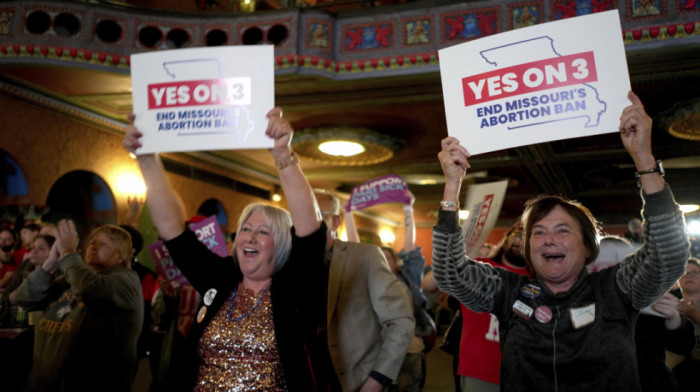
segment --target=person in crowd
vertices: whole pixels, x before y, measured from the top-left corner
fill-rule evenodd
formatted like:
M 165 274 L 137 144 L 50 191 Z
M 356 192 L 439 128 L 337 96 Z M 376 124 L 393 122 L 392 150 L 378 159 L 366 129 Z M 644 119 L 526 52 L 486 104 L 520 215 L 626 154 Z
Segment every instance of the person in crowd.
M 33 270 L 40 266 L 48 259 L 51 248 L 55 241 L 55 237 L 41 234 L 34 239 L 28 258 L 22 262 L 12 280 L 8 285 L 5 292 L 0 295 L 0 325 L 23 329 L 20 333 L 0 349 L 2 353 L 0 360 L 0 379 L 2 379 L 3 391 L 20 391 L 28 378 L 32 365 L 32 355 L 34 340 L 34 331 L 29 327 L 31 315 L 17 306 L 15 298 L 15 291 Z M 21 318 L 16 316 L 22 314 Z
M 459 360 L 454 372 L 459 376 L 456 381 L 460 386 L 459 390 L 467 392 L 474 391 L 499 391 L 500 375 L 501 353 L 498 331 L 499 326 L 498 319 L 495 315 L 484 312 L 473 312 L 460 303 L 460 334 L 458 351 L 455 356 Z M 521 251 L 522 241 L 522 224 L 519 220 L 510 228 L 497 247 L 491 249 L 490 257 L 477 257 L 475 260 L 512 271 L 520 275 L 530 275 Z M 429 282 L 424 282 L 424 286 L 437 290 L 437 285 L 431 273 Z
M 638 247 L 643 241 L 643 228 L 642 221 L 638 218 L 633 218 L 628 221 L 628 230 L 624 233 L 623 237 L 628 240 L 634 244 Z
M 667 364 L 667 351 L 681 356 L 690 351 L 695 343 L 693 324 L 682 317 L 678 309 L 681 296 L 680 290 L 673 288 L 651 306 L 641 310 L 635 326 L 635 339 L 637 359 L 641 384 L 643 392 L 667 391 L 671 392 L 679 390 L 678 384 L 671 370 Z M 601 237 L 598 256 L 593 263 L 586 265 L 588 272 L 600 271 L 618 264 L 628 255 L 637 250 L 641 244 L 631 243 L 626 238 L 610 235 Z
M 415 324 L 408 290 L 389 269 L 383 253 L 377 246 L 354 242 L 345 242 L 337 239 L 337 230 L 341 223 L 339 199 L 330 192 L 318 189 L 314 192 L 328 230 L 326 259 L 330 267 L 327 295 L 327 337 L 331 358 L 344 392 L 360 391 L 364 392 L 385 390 L 395 382 L 413 336 Z
M 268 112 L 267 136 L 275 141 L 270 153 L 276 164 L 290 212 L 268 204 L 254 203 L 247 206 L 239 218 L 234 256 L 223 258 L 208 250 L 185 225 L 185 216 L 156 154 L 140 154 L 137 159 L 147 187 L 147 201 L 153 223 L 163 239 L 174 262 L 193 286 L 202 294 L 203 300 L 189 334 L 188 355 L 178 361 L 191 361 L 180 388 L 196 384 L 196 390 L 293 391 L 339 390 L 330 364 L 326 342 L 318 338 L 325 301 L 324 290 L 327 285 L 328 268 L 324 263 L 324 250 L 326 232 L 311 189 L 290 147 L 293 130 L 278 107 Z M 127 127 L 124 144 L 127 151 L 135 153 L 140 146 L 140 133 L 133 124 Z
M 462 324 L 461 304 L 450 295 L 441 291 L 437 285 L 433 276 L 432 265 L 429 265 L 421 283 L 422 290 L 429 295 L 437 295 L 433 309 L 433 314 L 438 328 L 441 326 L 440 317 L 441 312 L 449 312 L 450 316 L 450 320 L 444 333 L 440 344 L 438 347 L 452 357 L 452 372 L 455 392 L 461 392 L 461 383 L 459 374 L 458 374 Z
M 153 332 L 151 328 L 151 303 L 157 286 L 156 281 L 157 275 L 149 268 L 140 263 L 137 258 L 143 247 L 143 236 L 136 228 L 130 225 L 120 225 L 118 226 L 129 233 L 131 238 L 131 269 L 138 274 L 141 287 L 144 313 L 142 329 L 137 344 L 137 350 L 139 361 L 143 358 L 149 357 L 152 347 Z
M 13 250 L 17 243 L 17 235 L 10 227 L 4 227 L 0 229 L 0 289 L 6 287 L 12 279 L 18 266 L 16 265 L 12 254 Z
M 4 253 L 10 253 L 12 252 L 17 241 L 17 236 L 15 232 L 9 227 L 0 227 L 0 250 Z
M 3 262 L 4 270 L 3 276 L 0 279 L 0 288 L 6 287 L 13 278 L 19 265 L 27 258 L 32 243 L 35 237 L 39 234 L 40 226 L 33 223 L 28 223 L 21 228 L 19 238 L 20 242 L 16 244 L 11 254 L 11 258 L 2 258 L 6 260 Z
M 113 225 L 100 226 L 91 232 L 82 255 L 78 253 L 79 238 L 73 221 L 63 220 L 58 223 L 58 235 L 49 255 L 41 267 L 32 272 L 15 292 L 15 303 L 30 310 L 43 310 L 43 314 L 36 324 L 32 371 L 24 387 L 25 391 L 83 390 L 87 387 L 104 391 L 129 391 L 136 366 L 136 345 L 142 323 L 143 311 L 138 276 L 130 269 L 131 253 L 131 239 L 127 231 Z
M 39 235 L 34 240 L 31 246 L 27 259 L 23 261 L 17 269 L 16 273 L 6 288 L 0 289 L 0 325 L 7 326 L 10 322 L 10 308 L 15 305 L 15 291 L 27 277 L 37 266 L 41 266 L 48 257 L 52 246 L 55 242 L 55 238 L 51 236 Z
M 462 326 L 459 353 L 459 361 L 457 373 L 460 377 L 461 391 L 467 392 L 486 391 L 498 391 L 500 387 L 500 377 L 501 351 L 499 337 L 499 321 L 495 315 L 484 312 L 475 312 L 467 308 L 464 304 L 461 304 Z M 521 251 L 523 231 L 522 233 L 522 224 L 518 221 L 509 230 L 501 242 L 499 247 L 494 249 L 490 258 L 477 258 L 476 260 L 493 266 L 511 271 L 519 275 L 529 275 L 524 258 Z
M 683 299 L 679 305 L 679 310 L 682 315 L 692 321 L 694 327 L 695 343 L 690 353 L 686 355 L 685 359 L 673 368 L 673 372 L 682 391 L 697 391 L 700 386 L 700 380 L 697 375 L 700 374 L 700 259 L 691 257 L 688 261 L 684 275 L 680 278 L 680 285 L 683 295 Z
M 469 153 L 454 137 L 442 139 L 439 157 L 446 180 L 443 201 L 433 236 L 433 271 L 440 288 L 454 296 L 473 311 L 489 311 L 499 318 L 499 338 L 502 343 L 501 390 L 539 390 L 585 391 L 598 390 L 635 391 L 641 390 L 634 344 L 634 327 L 638 312 L 662 296 L 684 272 L 689 250 L 683 215 L 663 177 L 651 150 L 652 122 L 636 95 L 630 91 L 628 96 L 632 104 L 624 109 L 621 115 L 620 129 L 623 145 L 633 159 L 645 203 L 643 213 L 646 236 L 640 250 L 627 257 L 619 265 L 594 273 L 587 273 L 585 265 L 594 261 L 598 253 L 598 225 L 589 210 L 580 204 L 555 196 L 542 195 L 527 202 L 522 219 L 524 230 L 524 258 L 535 279 L 471 260 L 466 257 L 457 217 L 459 190 L 467 169 Z
M 48 222 L 43 222 L 40 227 L 39 235 L 48 235 L 53 237 L 57 237 L 58 230 L 56 225 L 54 223 Z
M 410 200 L 409 204 L 404 205 L 404 225 L 405 229 L 404 246 L 399 254 L 393 248 L 386 246 L 380 247 L 387 261 L 390 271 L 395 274 L 400 281 L 404 283 L 409 291 L 413 306 L 413 314 L 416 325 L 407 353 L 404 359 L 396 381 L 396 390 L 400 392 L 421 392 L 425 384 L 425 351 L 424 337 L 428 338 L 436 332 L 435 324 L 431 316 L 427 313 L 426 308 L 427 301 L 422 292 L 421 285 L 426 261 L 415 241 L 416 234 L 413 207 L 416 199 L 411 192 L 407 191 Z M 355 227 L 354 220 L 352 212 L 346 212 L 346 227 Z M 354 241 L 349 234 L 348 241 Z M 354 242 L 360 242 L 357 237 Z
M 26 258 L 29 252 L 34 239 L 40 232 L 41 228 L 38 224 L 34 223 L 29 223 L 24 225 L 20 231 L 20 248 L 16 250 L 13 254 L 14 259 L 17 266 Z
M 159 277 L 157 281 L 158 285 L 153 302 L 151 317 L 154 333 L 154 350 L 150 362 L 153 378 L 150 392 L 178 390 L 179 374 L 186 370 L 187 364 L 177 360 L 183 354 L 191 326 L 195 319 L 198 305 L 202 298 L 191 285 L 180 285 Z

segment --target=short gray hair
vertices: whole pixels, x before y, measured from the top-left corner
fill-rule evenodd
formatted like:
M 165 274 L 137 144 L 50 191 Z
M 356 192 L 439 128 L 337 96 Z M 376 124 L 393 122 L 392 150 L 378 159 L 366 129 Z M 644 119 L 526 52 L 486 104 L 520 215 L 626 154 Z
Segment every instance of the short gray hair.
M 332 193 L 324 189 L 317 188 L 313 190 L 314 193 L 317 200 L 321 197 L 325 197 L 330 200 L 331 206 L 331 211 L 321 211 L 324 213 L 331 213 L 335 215 L 340 215 L 340 202 L 339 198 Z

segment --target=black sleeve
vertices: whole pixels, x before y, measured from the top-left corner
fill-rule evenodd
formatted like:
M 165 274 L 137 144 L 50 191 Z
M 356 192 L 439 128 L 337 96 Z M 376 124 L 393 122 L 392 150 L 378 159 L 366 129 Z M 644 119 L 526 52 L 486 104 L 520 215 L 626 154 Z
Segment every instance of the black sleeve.
M 228 256 L 223 258 L 211 251 L 202 243 L 197 239 L 195 234 L 190 230 L 184 230 L 183 233 L 171 240 L 165 241 L 165 244 L 174 263 L 182 272 L 193 287 L 201 294 L 208 289 L 214 286 L 219 286 L 218 281 L 236 279 L 241 273 L 232 257 Z

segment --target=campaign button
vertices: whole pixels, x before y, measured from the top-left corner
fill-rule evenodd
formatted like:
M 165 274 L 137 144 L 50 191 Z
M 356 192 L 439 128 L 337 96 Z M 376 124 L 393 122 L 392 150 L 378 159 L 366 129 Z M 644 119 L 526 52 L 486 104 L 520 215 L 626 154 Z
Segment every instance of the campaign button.
M 202 322 L 207 312 L 207 308 L 206 306 L 202 306 L 199 311 L 197 315 L 197 322 L 200 323 Z
M 521 295 L 527 298 L 532 299 L 539 297 L 541 289 L 540 287 L 535 284 L 531 283 L 529 283 L 521 287 L 520 291 Z
M 212 288 L 207 291 L 204 296 L 203 301 L 206 306 L 210 306 L 212 303 L 217 293 L 217 289 Z
M 545 306 L 540 306 L 536 308 L 535 313 L 535 317 L 539 322 L 543 323 L 547 323 L 552 320 L 552 315 L 553 317 L 552 311 L 549 307 Z

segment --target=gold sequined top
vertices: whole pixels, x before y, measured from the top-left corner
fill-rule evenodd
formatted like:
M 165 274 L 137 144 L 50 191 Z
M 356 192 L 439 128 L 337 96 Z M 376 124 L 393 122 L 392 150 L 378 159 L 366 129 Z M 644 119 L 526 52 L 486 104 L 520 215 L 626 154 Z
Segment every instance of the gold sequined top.
M 240 282 L 234 299 L 232 294 L 206 328 L 199 342 L 198 352 L 202 359 L 195 391 L 229 391 L 233 392 L 264 391 L 276 392 L 287 390 L 286 382 L 280 360 L 274 330 L 272 310 L 269 290 L 265 290 L 261 297 L 246 288 Z

